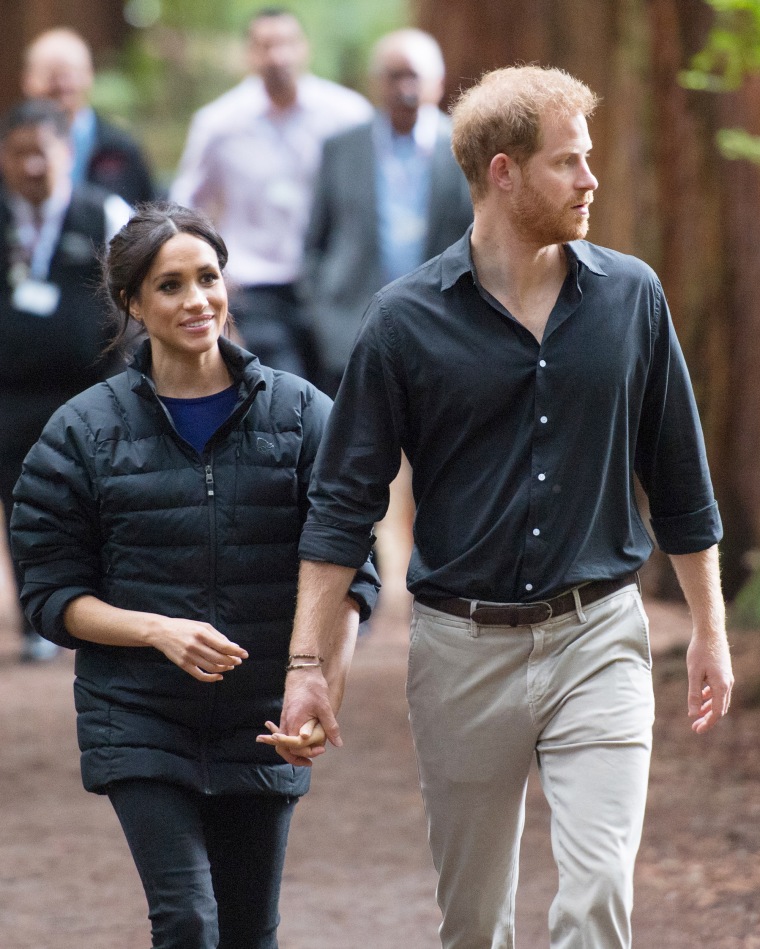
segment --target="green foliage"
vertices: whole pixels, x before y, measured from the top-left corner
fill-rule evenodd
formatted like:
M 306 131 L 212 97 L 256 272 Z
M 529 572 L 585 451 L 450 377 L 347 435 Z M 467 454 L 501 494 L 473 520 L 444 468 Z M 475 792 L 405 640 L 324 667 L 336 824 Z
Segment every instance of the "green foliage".
M 747 159 L 756 163 L 760 164 L 760 136 L 752 135 L 745 130 L 739 128 L 723 129 L 717 133 L 717 144 L 724 157 L 731 159 Z
M 713 92 L 733 91 L 740 87 L 746 76 L 760 71 L 760 0 L 705 0 L 716 12 L 715 23 L 702 50 L 692 58 L 691 68 L 680 73 L 679 80 L 684 87 L 694 90 Z M 721 129 L 715 138 L 722 156 L 731 159 L 746 159 L 760 164 L 760 138 L 740 129 Z
M 215 0 L 124 0 L 125 18 L 137 28 L 117 67 L 98 74 L 94 94 L 95 105 L 112 118 L 134 128 L 148 150 L 160 180 L 167 184 L 175 170 L 192 112 L 241 80 L 245 70 L 245 31 L 250 18 L 263 7 L 282 6 L 298 15 L 311 42 L 313 72 L 366 92 L 365 75 L 369 47 L 384 33 L 409 23 L 409 0 L 283 0 Z
M 219 33 L 242 38 L 251 16 L 264 7 L 281 6 L 293 11 L 301 21 L 312 42 L 314 70 L 321 75 L 341 81 L 349 81 L 352 76 L 346 76 L 346 68 L 352 73 L 363 66 L 363 57 L 369 44 L 385 32 L 408 22 L 407 0 L 383 0 L 382 4 L 373 0 L 286 0 L 282 3 L 273 3 L 268 0 L 226 0 L 212 5 L 206 0 L 162 0 L 161 24 L 188 33 Z
M 760 569 L 756 568 L 750 578 L 746 581 L 733 601 L 730 618 L 732 626 L 743 628 L 760 629 Z

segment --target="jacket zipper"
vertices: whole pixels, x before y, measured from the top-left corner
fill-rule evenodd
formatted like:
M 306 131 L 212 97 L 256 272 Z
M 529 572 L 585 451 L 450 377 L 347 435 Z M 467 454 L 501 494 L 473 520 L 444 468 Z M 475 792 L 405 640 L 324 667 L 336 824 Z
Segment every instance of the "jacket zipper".
M 209 517 L 209 598 L 209 621 L 215 629 L 217 624 L 216 577 L 217 568 L 215 486 L 213 471 L 213 454 L 205 461 L 204 469 L 206 494 L 208 499 Z M 212 793 L 208 760 L 209 739 L 216 697 L 216 683 L 208 683 L 207 688 L 206 716 L 201 738 L 201 763 L 205 794 Z
M 206 495 L 209 501 L 210 547 L 209 578 L 210 589 L 209 618 L 211 625 L 217 627 L 216 572 L 217 557 L 216 550 L 216 532 L 215 485 L 213 474 L 213 448 L 206 462 L 204 459 L 204 476 Z M 206 718 L 201 730 L 200 761 L 204 792 L 211 793 L 210 772 L 208 762 L 208 749 L 211 726 L 216 700 L 216 683 L 209 683 L 206 702 Z M 263 381 L 259 381 L 248 394 L 241 405 L 234 410 L 228 421 L 217 433 L 216 440 L 227 436 L 229 429 L 237 424 L 250 407 L 256 394 L 263 386 Z M 147 378 L 143 373 L 143 381 L 151 387 L 153 399 L 166 418 L 178 444 L 190 449 L 197 459 L 198 455 L 179 435 L 170 414 L 158 397 Z

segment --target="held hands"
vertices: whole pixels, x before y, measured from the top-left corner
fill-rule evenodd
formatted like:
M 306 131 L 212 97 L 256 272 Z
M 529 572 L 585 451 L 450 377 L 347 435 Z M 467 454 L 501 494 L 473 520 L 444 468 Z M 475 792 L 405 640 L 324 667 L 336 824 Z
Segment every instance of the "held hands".
M 161 621 L 149 637 L 150 644 L 159 650 L 176 665 L 201 682 L 214 682 L 223 679 L 223 674 L 233 669 L 248 657 L 248 653 L 241 647 L 234 643 L 208 623 L 190 620 L 161 617 Z
M 326 735 L 321 725 L 314 717 L 305 722 L 296 735 L 283 734 L 273 722 L 269 721 L 265 723 L 271 734 L 258 736 L 256 741 L 274 746 L 276 751 L 289 763 L 299 766 L 311 766 L 313 758 L 325 753 Z
M 257 736 L 257 742 L 273 745 L 284 761 L 296 766 L 311 766 L 312 760 L 325 752 L 327 741 L 339 748 L 342 744 L 339 728 L 331 705 L 327 684 L 320 667 L 293 670 L 287 674 L 283 709 L 279 727 L 270 722 L 266 722 L 271 734 Z

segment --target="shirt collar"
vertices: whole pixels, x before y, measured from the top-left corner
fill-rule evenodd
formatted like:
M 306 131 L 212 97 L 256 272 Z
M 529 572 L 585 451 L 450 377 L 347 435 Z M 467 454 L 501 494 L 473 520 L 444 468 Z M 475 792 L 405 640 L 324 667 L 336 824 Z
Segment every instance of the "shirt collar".
M 564 245 L 568 255 L 576 260 L 598 276 L 608 276 L 601 264 L 601 256 L 597 248 L 592 244 L 586 241 L 579 240 L 570 242 Z
M 93 108 L 89 106 L 85 106 L 77 112 L 71 125 L 71 132 L 73 136 L 94 136 L 96 125 L 96 116 Z
M 425 154 L 431 154 L 434 150 L 438 134 L 439 120 L 441 114 L 437 107 L 430 105 L 422 105 L 419 110 L 417 119 L 410 135 L 417 150 Z M 389 148 L 394 135 L 388 114 L 381 110 L 377 110 L 375 116 L 375 127 L 379 140 L 383 147 Z
M 56 189 L 52 195 L 39 206 L 39 213 L 42 221 L 46 222 L 54 218 L 63 217 L 70 203 L 72 191 L 70 182 L 66 180 Z M 13 215 L 17 222 L 31 223 L 35 221 L 37 215 L 34 207 L 20 195 L 14 192 L 8 192 L 8 201 Z
M 450 289 L 465 273 L 474 273 L 474 266 L 472 260 L 470 241 L 472 226 L 471 224 L 464 236 L 458 241 L 445 250 L 441 256 L 441 287 L 443 291 Z
M 307 109 L 315 100 L 319 101 L 319 97 L 312 87 L 311 74 L 305 73 L 298 77 L 296 85 L 296 95 L 293 104 L 285 109 L 276 108 L 267 92 L 262 79 L 258 76 L 251 76 L 251 92 L 255 91 L 255 107 L 258 114 L 270 117 L 279 116 L 289 116 Z
M 472 258 L 470 240 L 472 229 L 472 224 L 464 236 L 444 252 L 441 258 L 441 290 L 449 290 L 466 273 L 475 274 Z M 573 241 L 564 245 L 569 258 L 570 267 L 577 270 L 579 262 L 592 272 L 599 276 L 608 276 L 601 265 L 600 255 L 594 245 L 585 241 Z

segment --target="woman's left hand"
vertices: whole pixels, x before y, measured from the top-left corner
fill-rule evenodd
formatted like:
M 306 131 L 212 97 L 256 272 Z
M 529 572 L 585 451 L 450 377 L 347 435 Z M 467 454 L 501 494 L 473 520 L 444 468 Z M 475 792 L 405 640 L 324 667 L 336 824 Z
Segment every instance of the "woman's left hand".
M 326 736 L 323 728 L 317 719 L 313 718 L 305 722 L 299 731 L 298 735 L 287 735 L 280 732 L 277 725 L 270 721 L 264 723 L 271 733 L 257 736 L 256 741 L 274 746 L 276 751 L 289 762 L 301 766 L 311 766 L 313 758 L 325 753 Z

